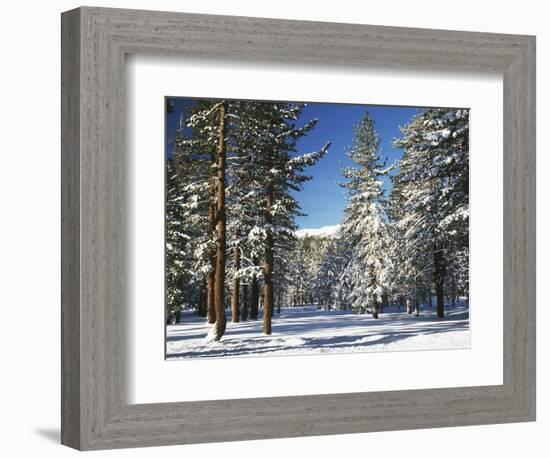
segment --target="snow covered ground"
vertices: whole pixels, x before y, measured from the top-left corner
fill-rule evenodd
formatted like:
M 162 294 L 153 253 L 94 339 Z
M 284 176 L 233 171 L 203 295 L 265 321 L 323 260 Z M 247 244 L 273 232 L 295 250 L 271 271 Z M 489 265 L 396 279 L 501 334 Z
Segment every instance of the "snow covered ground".
M 319 310 L 314 306 L 281 309 L 280 315 L 275 314 L 273 318 L 273 332 L 270 337 L 262 334 L 262 319 L 232 324 L 229 320 L 226 332 L 220 342 L 207 342 L 205 338 L 211 327 L 205 320 L 190 313 L 183 313 L 181 323 L 167 326 L 167 359 L 198 357 L 226 357 L 259 356 L 361 352 L 366 351 L 394 351 L 468 348 L 470 344 L 469 313 L 467 305 L 461 304 L 454 308 L 448 306 L 445 319 L 438 319 L 435 315 L 435 308 L 423 308 L 420 317 L 416 317 L 396 308 L 387 308 L 377 321 L 369 315 L 359 315 L 348 312 Z

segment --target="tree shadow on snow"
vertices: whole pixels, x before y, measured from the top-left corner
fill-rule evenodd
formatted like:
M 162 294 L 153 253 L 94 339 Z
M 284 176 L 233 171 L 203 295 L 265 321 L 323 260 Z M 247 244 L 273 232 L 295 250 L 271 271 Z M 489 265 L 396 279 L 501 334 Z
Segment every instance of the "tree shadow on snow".
M 231 339 L 229 335 L 222 342 L 226 345 L 215 348 L 204 348 L 169 354 L 168 359 L 195 357 L 193 358 L 248 356 L 255 356 L 270 353 L 274 356 L 289 356 L 293 354 L 283 353 L 294 350 L 299 355 L 299 350 L 307 348 L 321 349 L 319 353 L 323 353 L 322 349 L 337 349 L 339 354 L 354 351 L 363 351 L 374 345 L 383 345 L 421 335 L 432 335 L 468 329 L 468 322 L 440 322 L 433 322 L 437 326 L 428 328 L 400 329 L 390 332 L 343 336 L 317 337 L 300 336 L 298 331 L 305 328 L 311 332 L 311 328 L 298 325 L 293 327 L 291 334 L 282 334 L 274 324 L 274 334 L 270 337 L 263 337 L 255 339 L 241 339 L 237 337 Z M 300 344 L 281 344 L 281 340 L 289 337 L 295 337 L 301 340 Z M 311 355 L 316 353 L 307 352 L 303 354 Z M 380 321 L 370 320 L 375 323 L 383 323 Z M 406 319 L 410 325 L 412 322 Z M 340 330 L 343 326 L 337 326 Z M 238 348 L 233 347 L 238 344 Z

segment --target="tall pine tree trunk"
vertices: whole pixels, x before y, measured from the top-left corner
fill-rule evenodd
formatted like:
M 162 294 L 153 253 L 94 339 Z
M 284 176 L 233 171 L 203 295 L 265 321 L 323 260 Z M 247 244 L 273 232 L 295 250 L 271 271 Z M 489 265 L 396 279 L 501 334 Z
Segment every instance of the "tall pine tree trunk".
M 240 288 L 240 280 L 238 276 L 238 272 L 240 268 L 240 247 L 237 245 L 235 249 L 233 262 L 233 266 L 234 274 L 232 295 L 231 302 L 232 318 L 232 322 L 236 323 L 239 322 L 240 316 L 239 304 Z
M 457 297 L 456 286 L 455 278 L 454 273 L 451 278 L 451 306 L 454 307 L 455 307 L 456 303 L 456 295 Z
M 269 181 L 267 192 L 267 202 L 265 218 L 268 229 L 266 234 L 265 249 L 264 276 L 263 313 L 263 331 L 266 335 L 270 335 L 272 331 L 272 327 L 273 299 L 274 295 L 273 286 L 273 247 L 272 218 L 272 209 L 274 194 L 273 184 Z
M 389 304 L 389 298 L 387 293 L 385 291 L 382 296 L 382 300 L 380 308 L 380 313 L 383 313 L 385 306 L 386 308 Z
M 210 267 L 207 279 L 207 322 L 213 324 L 216 320 L 216 316 L 214 300 L 215 268 L 216 270 L 214 242 L 215 244 L 214 235 L 216 228 L 216 190 L 214 173 L 215 163 L 215 157 L 212 153 L 210 164 L 209 175 L 209 198 L 208 221 L 208 238 L 209 242 L 208 255 Z
M 379 309 L 380 307 L 377 293 L 373 292 L 372 295 L 373 299 L 372 304 L 372 314 L 373 318 L 378 319 L 379 315 Z M 375 267 L 371 265 L 369 270 L 371 281 L 371 290 L 376 291 L 377 289 L 377 277 Z
M 433 246 L 434 273 L 434 277 L 433 279 L 435 288 L 437 317 L 442 318 L 444 317 L 444 289 L 445 267 L 445 262 L 443 248 L 439 243 L 434 243 Z M 437 209 L 436 206 L 437 200 L 433 198 L 431 207 L 433 219 L 437 213 Z M 435 194 L 436 188 L 436 183 L 435 179 L 431 179 L 431 188 L 433 193 Z
M 217 202 L 216 211 L 217 229 L 216 252 L 216 264 L 214 288 L 214 300 L 216 320 L 215 341 L 219 341 L 225 332 L 226 326 L 225 303 L 225 278 L 226 224 L 225 199 L 225 176 L 226 162 L 225 139 L 225 121 L 226 103 L 222 101 L 219 111 L 219 137 L 218 146 L 216 154 L 217 172 Z
M 378 299 L 376 294 L 374 294 L 373 304 L 372 306 L 373 308 L 372 315 L 374 319 L 378 319 L 379 317 L 379 304 Z
M 199 297 L 198 315 L 201 317 L 206 317 L 207 315 L 207 279 L 204 275 L 200 290 Z
M 434 247 L 434 282 L 436 295 L 437 307 L 437 315 L 440 319 L 444 317 L 444 289 L 445 267 L 445 261 L 444 256 L 443 249 L 439 247 Z
M 250 316 L 250 320 L 258 320 L 259 298 L 259 290 L 258 279 L 255 273 L 252 278 L 251 287 L 251 293 Z M 255 257 L 253 260 L 254 265 L 257 265 L 257 260 Z
M 249 309 L 248 286 L 245 282 L 242 286 L 242 299 L 241 316 L 241 320 L 243 321 L 248 321 Z

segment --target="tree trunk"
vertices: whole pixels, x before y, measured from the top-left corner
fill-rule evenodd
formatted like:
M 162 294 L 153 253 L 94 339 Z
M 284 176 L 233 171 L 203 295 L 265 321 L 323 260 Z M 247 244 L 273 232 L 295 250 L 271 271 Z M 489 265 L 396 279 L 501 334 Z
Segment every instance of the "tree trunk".
M 240 280 L 238 277 L 238 272 L 240 268 L 240 258 L 241 254 L 240 251 L 240 247 L 237 245 L 235 249 L 234 258 L 234 272 L 233 287 L 231 303 L 232 317 L 232 322 L 236 323 L 239 322 L 240 315 L 239 304 Z
M 443 252 L 441 248 L 435 248 L 434 251 L 434 280 L 436 296 L 437 304 L 437 315 L 440 319 L 444 317 L 444 289 L 445 267 L 445 261 Z
M 389 298 L 387 293 L 385 291 L 382 295 L 382 300 L 380 308 L 380 313 L 383 313 L 385 306 L 386 308 L 389 304 Z
M 201 317 L 206 317 L 207 315 L 207 296 L 208 292 L 207 287 L 207 277 L 205 276 L 204 275 L 200 290 L 199 298 L 198 315 Z
M 457 297 L 456 289 L 456 285 L 454 275 L 452 275 L 451 280 L 451 306 L 454 307 L 456 306 L 456 295 Z
M 376 293 L 372 293 L 373 300 L 371 305 L 372 309 L 372 314 L 373 318 L 378 319 L 379 311 L 379 303 L 378 298 Z M 376 272 L 374 266 L 371 265 L 369 268 L 369 272 L 371 281 L 370 284 L 371 290 L 376 291 L 377 287 L 377 279 Z
M 216 212 L 217 228 L 216 251 L 216 264 L 214 288 L 214 300 L 216 320 L 216 331 L 215 340 L 219 341 L 224 334 L 226 326 L 225 303 L 225 262 L 226 240 L 225 188 L 225 174 L 226 162 L 225 139 L 225 118 L 226 104 L 222 101 L 219 111 L 219 137 L 218 146 L 216 154 L 217 170 L 217 201 Z
M 254 274 L 252 279 L 251 286 L 251 293 L 250 316 L 250 320 L 258 320 L 259 298 L 259 288 L 257 276 L 258 275 Z M 254 265 L 257 265 L 257 259 L 255 258 L 253 259 Z
M 245 282 L 242 287 L 242 299 L 241 316 L 241 320 L 243 321 L 248 321 L 249 307 L 248 286 Z
M 378 319 L 379 317 L 379 304 L 376 295 L 374 295 L 374 298 L 372 306 L 372 315 L 374 319 Z
M 263 317 L 263 331 L 266 335 L 270 335 L 272 332 L 272 324 L 273 302 L 274 293 L 273 288 L 273 236 L 271 227 L 272 221 L 272 216 L 271 211 L 273 203 L 273 195 L 274 193 L 273 184 L 268 182 L 267 197 L 267 203 L 265 217 L 267 227 L 269 228 L 266 235 L 265 248 L 264 275 L 264 283 L 263 306 L 264 310 Z
M 215 273 L 216 266 L 215 259 L 215 251 L 213 246 L 215 242 L 214 235 L 216 228 L 216 192 L 214 175 L 215 157 L 212 153 L 209 172 L 209 198 L 208 221 L 208 238 L 209 242 L 208 255 L 210 267 L 207 279 L 207 322 L 213 324 L 216 320 L 216 315 L 214 301 L 214 295 Z

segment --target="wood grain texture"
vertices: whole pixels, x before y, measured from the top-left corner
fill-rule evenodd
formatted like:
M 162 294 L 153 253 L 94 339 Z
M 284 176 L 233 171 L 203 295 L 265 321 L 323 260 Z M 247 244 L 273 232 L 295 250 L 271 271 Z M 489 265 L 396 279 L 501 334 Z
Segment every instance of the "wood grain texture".
M 80 317 L 80 292 L 79 269 L 80 259 L 79 242 L 80 227 L 79 198 L 80 166 L 79 162 L 80 138 L 80 16 L 77 10 L 65 14 L 62 22 L 61 39 L 61 89 L 62 94 L 61 107 L 62 124 L 61 139 L 61 219 L 61 253 L 62 259 L 61 282 L 62 319 L 61 334 L 61 408 L 62 412 L 61 435 L 62 443 L 78 448 L 80 444 L 80 341 L 79 337 Z
M 63 443 L 79 449 L 95 449 L 270 438 L 525 421 L 535 419 L 535 38 L 526 36 L 218 16 L 83 7 L 62 15 L 62 88 L 63 237 L 62 313 Z M 126 400 L 125 335 L 124 311 L 127 304 L 126 183 L 125 113 L 124 58 L 128 53 L 173 55 L 192 57 L 316 65 L 396 67 L 453 71 L 499 72 L 504 75 L 504 385 L 491 386 L 325 395 L 138 405 L 129 405 Z

